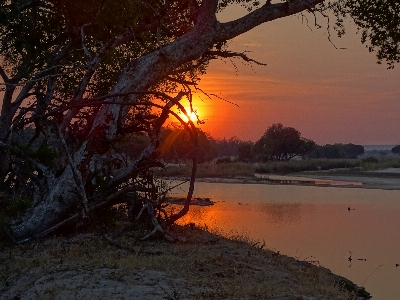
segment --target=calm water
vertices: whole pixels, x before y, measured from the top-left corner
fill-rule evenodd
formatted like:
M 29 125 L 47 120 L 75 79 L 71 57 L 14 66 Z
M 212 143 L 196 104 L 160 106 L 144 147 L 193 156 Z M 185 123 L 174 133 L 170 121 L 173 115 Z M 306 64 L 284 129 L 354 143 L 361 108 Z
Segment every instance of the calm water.
M 248 235 L 250 238 L 265 241 L 266 247 L 301 260 L 317 261 L 337 274 L 347 277 L 358 285 L 363 286 L 371 293 L 374 299 L 400 299 L 400 267 L 395 266 L 400 263 L 400 191 L 391 191 L 367 189 L 280 185 L 203 183 L 197 182 L 195 192 L 195 197 L 208 197 L 217 202 L 214 206 L 204 207 L 193 206 L 183 222 L 193 222 L 199 225 L 206 225 L 212 229 L 219 229 L 229 236 L 236 233 Z M 183 195 L 183 190 L 174 189 L 176 195 Z M 349 262 L 350 250 L 353 261 Z M 348 207 L 355 209 L 349 211 Z

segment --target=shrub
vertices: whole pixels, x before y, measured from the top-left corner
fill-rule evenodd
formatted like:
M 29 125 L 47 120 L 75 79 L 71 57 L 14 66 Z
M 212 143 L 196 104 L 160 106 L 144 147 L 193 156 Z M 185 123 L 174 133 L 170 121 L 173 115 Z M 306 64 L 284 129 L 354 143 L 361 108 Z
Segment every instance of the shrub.
M 255 171 L 258 173 L 274 173 L 283 174 L 299 172 L 306 171 L 310 171 L 327 170 L 341 168 L 350 168 L 352 169 L 360 167 L 360 161 L 355 159 L 311 159 L 309 160 L 293 160 L 286 162 L 278 161 L 264 164 L 260 164 L 256 167 Z
M 362 162 L 365 163 L 378 163 L 378 158 L 372 156 L 368 156 L 368 157 L 362 159 Z
M 226 156 L 218 158 L 217 157 L 216 164 L 228 163 L 232 163 L 237 161 L 236 160 L 231 158 L 230 156 Z

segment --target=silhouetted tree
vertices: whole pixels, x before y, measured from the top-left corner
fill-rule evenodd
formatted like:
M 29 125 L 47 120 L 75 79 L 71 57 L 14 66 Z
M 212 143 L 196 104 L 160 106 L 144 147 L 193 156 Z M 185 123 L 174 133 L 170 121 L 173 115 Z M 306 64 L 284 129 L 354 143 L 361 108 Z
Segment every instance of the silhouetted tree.
M 364 154 L 364 146 L 360 145 L 351 144 L 342 144 L 338 143 L 333 145 L 327 144 L 323 146 L 317 146 L 314 151 L 310 155 L 311 157 L 320 158 L 334 159 L 341 158 L 351 158 L 355 159 L 359 156 Z
M 341 32 L 343 15 L 353 18 L 362 31 L 362 42 L 370 42 L 370 49 L 377 52 L 379 61 L 387 60 L 390 65 L 399 60 L 399 2 L 391 0 L 339 0 L 334 2 L 318 0 L 266 1 L 262 6 L 258 1 L 240 0 L 180 0 L 174 1 L 96 0 L 1 0 L 0 5 L 0 66 L 1 88 L 0 141 L 0 185 L 3 199 L 12 199 L 11 204 L 0 203 L 0 213 L 10 226 L 9 233 L 16 241 L 43 236 L 68 223 L 88 224 L 99 209 L 126 202 L 127 192 L 133 192 L 154 225 L 152 233 L 163 230 L 158 221 L 170 224 L 187 213 L 194 188 L 197 160 L 197 131 L 193 122 L 184 122 L 172 109 L 177 108 L 185 112 L 183 101 L 191 104 L 191 90 L 205 72 L 211 60 L 221 58 L 240 58 L 247 62 L 255 62 L 243 53 L 230 51 L 227 42 L 261 24 L 300 13 L 310 12 L 313 18 L 326 20 L 328 31 L 331 19 L 326 17 L 328 10 L 337 13 L 336 28 Z M 185 204 L 179 212 L 162 220 L 160 213 L 164 192 L 153 180 L 151 171 L 154 166 L 160 166 L 160 148 L 162 144 L 162 128 L 170 115 L 175 117 L 189 133 L 193 147 L 192 174 Z M 253 11 L 236 20 L 224 23 L 217 20 L 216 14 L 233 3 L 239 3 Z M 120 153 L 122 144 L 129 141 L 128 135 L 146 136 L 148 144 L 140 153 L 132 153 L 128 159 Z M 9 205 L 20 203 L 18 199 L 24 199 L 22 209 L 15 215 L 7 213 Z M 291 151 L 282 154 L 271 154 L 274 158 L 290 159 Z M 32 132 L 26 137 L 24 130 L 32 127 Z
M 400 154 L 400 145 L 396 145 L 398 146 L 393 147 L 391 150 L 392 153 L 395 154 Z
M 235 136 L 228 139 L 224 138 L 225 139 L 214 139 L 212 142 L 214 146 L 216 152 L 216 156 L 219 157 L 228 157 L 235 156 L 235 158 L 238 154 L 238 150 L 239 144 L 242 142 Z
M 285 127 L 280 123 L 276 123 L 269 127 L 261 138 L 255 144 L 254 150 L 262 160 L 268 160 L 287 161 L 296 156 L 305 156 L 313 150 L 315 143 L 310 140 L 302 138 L 300 132 L 291 127 Z
M 194 152 L 190 135 L 182 126 L 174 127 L 168 126 L 163 132 L 163 142 L 161 148 L 160 146 L 161 156 L 159 156 L 165 160 L 163 161 L 179 163 L 186 162 L 190 161 L 193 156 Z M 198 140 L 197 155 L 199 163 L 212 160 L 215 156 L 216 150 L 214 147 L 211 136 L 207 133 L 203 132 L 201 129 L 197 129 Z
M 254 158 L 254 153 L 253 149 L 254 147 L 254 143 L 250 141 L 246 141 L 246 142 L 243 141 L 239 143 L 237 151 L 237 157 L 239 161 L 245 162 L 249 162 L 253 160 Z
M 356 145 L 351 143 L 347 144 L 340 145 L 343 150 L 344 154 L 343 156 L 346 158 L 350 158 L 354 159 L 358 157 L 359 156 L 364 154 L 364 146 L 360 145 Z

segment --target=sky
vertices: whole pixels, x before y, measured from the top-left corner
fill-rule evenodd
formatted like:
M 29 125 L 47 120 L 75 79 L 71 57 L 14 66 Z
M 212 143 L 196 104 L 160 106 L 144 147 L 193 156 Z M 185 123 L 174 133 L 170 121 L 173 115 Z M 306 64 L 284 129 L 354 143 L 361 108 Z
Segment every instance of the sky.
M 205 123 L 200 129 L 209 133 L 215 138 L 228 138 L 235 136 L 242 140 L 257 141 L 272 123 L 280 123 L 298 129 L 303 137 L 314 140 L 317 144 L 352 143 L 364 145 L 379 144 L 400 144 L 400 64 L 396 65 L 394 70 L 387 70 L 386 64 L 378 65 L 374 53 L 369 53 L 365 46 L 361 44 L 354 25 L 350 24 L 344 38 L 332 37 L 333 45 L 328 39 L 326 23 L 322 17 L 317 20 L 323 27 L 318 29 L 312 25 L 307 26 L 306 22 L 299 15 L 276 20 L 262 25 L 234 39 L 229 45 L 230 50 L 241 52 L 246 51 L 249 57 L 267 64 L 267 66 L 250 65 L 239 60 L 216 60 L 211 63 L 206 75 L 202 77 L 199 87 L 209 94 L 219 95 L 209 98 L 201 92 L 196 92 L 194 104 Z M 237 6 L 227 10 L 218 16 L 220 21 L 233 20 L 246 13 L 244 9 Z M 309 23 L 313 23 L 313 19 L 309 15 Z
M 325 20 L 321 16 L 317 20 L 323 28 L 319 29 L 312 25 L 314 19 L 309 15 L 308 22 L 299 16 L 287 17 L 263 24 L 229 42 L 230 51 L 246 52 L 248 56 L 267 65 L 263 66 L 245 63 L 239 59 L 212 61 L 206 75 L 202 77 L 199 88 L 207 93 L 210 97 L 199 91 L 194 94 L 194 107 L 205 124 L 199 127 L 218 139 L 236 137 L 242 140 L 257 141 L 272 123 L 281 123 L 285 126 L 294 127 L 306 138 L 311 139 L 320 145 L 338 143 L 351 143 L 365 145 L 400 145 L 400 63 L 392 70 L 387 70 L 386 64 L 378 65 L 374 52 L 370 53 L 362 43 L 354 25 L 347 23 L 347 33 L 341 40 L 332 33 L 333 45 L 328 39 Z M 232 20 L 246 14 L 246 10 L 238 5 L 232 5 L 217 17 L 222 22 Z

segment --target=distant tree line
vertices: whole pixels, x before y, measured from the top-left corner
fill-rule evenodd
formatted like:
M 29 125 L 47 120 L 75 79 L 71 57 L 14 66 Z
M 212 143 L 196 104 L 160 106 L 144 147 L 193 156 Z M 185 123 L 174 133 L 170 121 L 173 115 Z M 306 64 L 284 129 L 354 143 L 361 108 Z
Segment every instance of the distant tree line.
M 391 149 L 391 152 L 394 154 L 398 154 L 396 155 L 400 154 L 400 145 L 398 145 L 394 147 Z
M 208 133 L 198 129 L 198 139 L 199 143 L 198 152 L 198 161 L 201 163 L 214 160 L 217 163 L 224 163 L 236 161 L 249 162 L 288 161 L 295 157 L 303 159 L 315 158 L 336 159 L 353 159 L 364 154 L 364 147 L 361 145 L 336 143 L 336 144 L 317 145 L 313 140 L 302 137 L 300 132 L 292 127 L 286 127 L 279 123 L 275 123 L 269 127 L 261 137 L 255 143 L 251 141 L 244 141 L 235 137 L 220 139 L 215 139 Z M 181 126 L 171 125 L 162 128 L 163 145 L 160 148 L 160 154 L 164 161 L 170 163 L 183 163 L 191 159 L 193 155 L 193 148 L 191 145 L 189 133 Z M 129 161 L 139 156 L 142 151 L 150 144 L 150 140 L 147 135 L 137 134 L 132 134 L 114 145 L 116 151 L 124 161 Z M 391 149 L 393 154 L 400 154 L 400 144 Z M 32 129 L 28 128 L 24 131 L 26 136 L 33 135 Z
M 310 153 L 310 157 L 315 158 L 325 158 L 329 159 L 346 158 L 354 159 L 359 156 L 364 154 L 364 146 L 360 145 L 356 145 L 351 143 L 345 144 L 336 143 L 332 145 L 331 144 L 327 144 L 323 146 L 316 146 L 314 150 Z
M 257 142 L 247 141 L 243 141 L 235 137 L 227 139 L 215 139 L 209 134 L 198 128 L 199 147 L 198 148 L 198 161 L 201 162 L 216 160 L 216 162 L 230 162 L 234 161 L 251 162 L 287 161 L 295 157 L 303 159 L 314 158 L 324 158 L 328 159 L 343 158 L 356 158 L 360 155 L 364 154 L 364 148 L 362 145 L 348 144 L 327 144 L 322 146 L 318 145 L 310 139 L 302 137 L 300 132 L 292 127 L 286 127 L 280 123 L 275 123 L 266 130 Z M 181 127 L 177 126 L 170 126 L 163 129 L 163 133 L 164 143 L 160 150 L 164 161 L 175 163 L 181 163 L 191 158 L 193 149 L 190 145 L 190 137 L 188 132 Z M 138 137 L 135 137 L 135 142 L 139 141 Z M 137 149 L 137 145 L 131 149 Z

